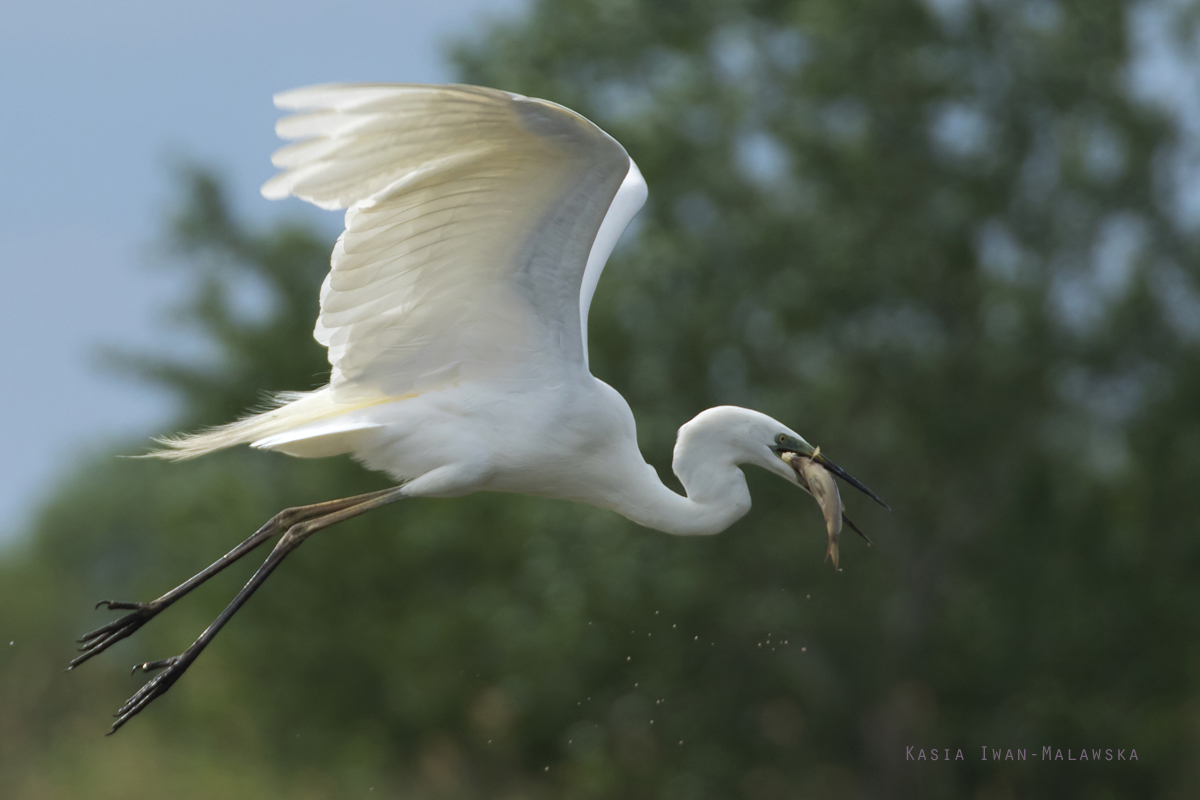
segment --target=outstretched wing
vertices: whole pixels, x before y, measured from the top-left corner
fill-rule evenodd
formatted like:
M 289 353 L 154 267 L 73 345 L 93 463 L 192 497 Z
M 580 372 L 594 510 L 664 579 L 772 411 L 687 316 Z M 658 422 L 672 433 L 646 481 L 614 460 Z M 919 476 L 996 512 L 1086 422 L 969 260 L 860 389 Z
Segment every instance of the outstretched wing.
M 646 198 L 645 184 L 629 156 L 617 142 L 579 114 L 549 102 L 480 87 L 407 85 L 321 85 L 283 93 L 275 97 L 277 107 L 304 111 L 280 120 L 276 129 L 281 138 L 302 140 L 276 151 L 272 161 L 284 171 L 263 185 L 263 196 L 274 199 L 294 195 L 327 209 L 346 208 L 345 230 L 333 250 L 331 271 L 322 288 L 315 338 L 328 347 L 334 393 L 397 396 L 463 379 L 545 379 L 565 369 L 586 369 L 586 315 L 591 296 L 612 246 Z

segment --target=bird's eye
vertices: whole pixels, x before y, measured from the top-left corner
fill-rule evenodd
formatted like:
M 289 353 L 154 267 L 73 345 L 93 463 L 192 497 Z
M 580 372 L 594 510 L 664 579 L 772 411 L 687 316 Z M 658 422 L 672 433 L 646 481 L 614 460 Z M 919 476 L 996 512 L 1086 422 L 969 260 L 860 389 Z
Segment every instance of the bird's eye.
M 786 443 L 787 439 L 787 435 L 780 433 L 776 438 L 777 444 L 782 444 Z

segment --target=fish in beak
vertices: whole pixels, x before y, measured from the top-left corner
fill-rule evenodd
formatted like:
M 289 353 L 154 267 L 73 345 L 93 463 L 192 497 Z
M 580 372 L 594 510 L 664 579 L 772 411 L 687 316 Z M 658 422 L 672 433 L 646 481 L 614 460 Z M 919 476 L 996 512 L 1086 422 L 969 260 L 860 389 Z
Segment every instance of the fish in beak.
M 814 447 L 802 439 L 782 432 L 776 437 L 775 442 L 771 449 L 777 456 L 790 464 L 789 456 L 800 457 L 806 457 L 819 464 L 834 475 L 860 491 L 885 508 L 891 510 L 889 505 L 863 484 L 840 467 L 821 452 L 820 447 Z M 857 528 L 846 520 L 856 532 Z
M 839 539 L 844 517 L 841 500 L 834 476 L 813 458 L 790 452 L 782 454 L 782 459 L 792 467 L 796 474 L 800 485 L 816 499 L 823 513 L 828 534 L 827 561 L 831 560 L 836 570 L 839 566 Z
M 780 458 L 794 470 L 799 485 L 813 496 L 820 506 L 825 520 L 829 539 L 826 560 L 831 560 L 836 570 L 839 565 L 839 536 L 844 522 L 870 545 L 874 543 L 845 515 L 835 477 L 841 478 L 890 510 L 889 506 L 866 487 L 824 456 L 817 446 L 810 455 L 785 450 L 779 453 Z

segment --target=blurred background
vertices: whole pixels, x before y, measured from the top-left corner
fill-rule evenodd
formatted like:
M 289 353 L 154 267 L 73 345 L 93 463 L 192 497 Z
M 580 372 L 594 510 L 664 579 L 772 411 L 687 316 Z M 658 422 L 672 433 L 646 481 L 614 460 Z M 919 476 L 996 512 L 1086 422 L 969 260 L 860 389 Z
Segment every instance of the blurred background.
M 0 475 L 0 796 L 16 798 L 615 798 L 714 799 L 1200 796 L 1200 434 L 1200 3 L 1099 0 L 450 0 L 440 3 L 58 3 L 7 8 L 0 40 L 2 214 L 9 376 Z M 500 495 L 399 504 L 321 535 L 287 562 L 173 690 L 114 737 L 104 739 L 111 713 L 139 686 L 128 665 L 180 652 L 218 613 L 255 565 L 238 565 L 84 668 L 65 674 L 75 637 L 110 618 L 90 608 L 98 599 L 149 600 L 193 574 L 282 508 L 380 488 L 386 481 L 343 459 L 307 461 L 242 450 L 178 465 L 118 458 L 145 451 L 148 436 L 231 420 L 269 392 L 323 384 L 328 364 L 310 334 L 339 216 L 259 199 L 256 187 L 271 174 L 273 91 L 326 80 L 467 81 L 547 98 L 578 110 L 620 139 L 647 177 L 651 198 L 612 258 L 590 312 L 591 369 L 630 400 L 645 454 L 666 478 L 676 428 L 706 406 L 727 402 L 761 409 L 797 429 L 892 503 L 892 514 L 846 494 L 851 513 L 877 544 L 845 539 L 842 574 L 822 563 L 826 537 L 816 504 L 766 474 L 749 474 L 755 509 L 724 535 L 700 540 L 669 538 L 589 507 Z M 1137 749 L 1138 761 L 1041 762 L 1043 749 Z M 963 751 L 964 761 L 906 761 L 908 749 Z M 1026 761 L 980 761 L 983 748 L 1028 750 Z

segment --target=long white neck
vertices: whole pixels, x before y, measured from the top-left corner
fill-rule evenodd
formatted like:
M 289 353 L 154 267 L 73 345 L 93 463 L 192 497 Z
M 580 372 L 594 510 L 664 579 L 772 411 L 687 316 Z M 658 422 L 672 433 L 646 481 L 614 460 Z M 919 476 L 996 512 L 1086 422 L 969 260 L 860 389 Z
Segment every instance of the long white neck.
M 631 470 L 612 508 L 628 518 L 645 526 L 676 535 L 707 535 L 722 532 L 751 509 L 751 498 L 744 474 L 738 465 L 752 460 L 747 454 L 738 434 L 722 424 L 705 424 L 713 421 L 702 414 L 682 428 L 674 450 L 673 469 L 685 489 L 686 496 L 682 496 L 664 485 L 655 470 L 643 462 L 640 470 Z
M 743 472 L 734 463 L 694 465 L 696 469 L 681 471 L 677 458 L 674 467 L 688 495 L 682 496 L 664 485 L 655 470 L 647 464 L 637 483 L 632 482 L 613 510 L 642 525 L 675 535 L 709 535 L 723 531 L 747 513 L 751 506 L 751 499 Z
M 620 415 L 613 434 L 603 440 L 606 446 L 592 449 L 593 458 L 578 462 L 583 469 L 568 490 L 550 495 L 611 509 L 644 526 L 679 535 L 709 535 L 726 529 L 750 510 L 752 500 L 740 465 L 756 465 L 796 484 L 794 471 L 777 456 L 772 445 L 781 434 L 802 441 L 798 434 L 760 412 L 728 405 L 707 409 L 680 428 L 674 451 L 673 470 L 685 489 L 686 497 L 664 486 L 656 471 L 644 461 L 639 450 L 632 413 L 623 399 L 607 385 L 596 381 L 608 398 L 608 409 Z

